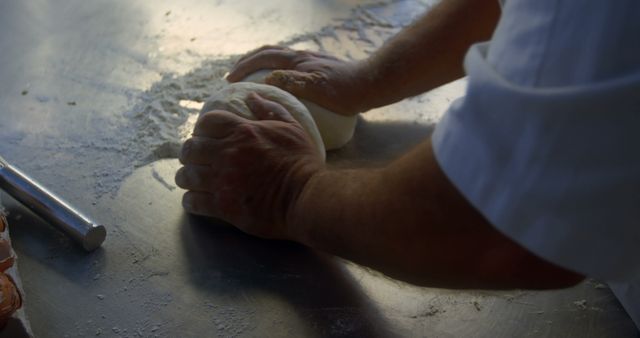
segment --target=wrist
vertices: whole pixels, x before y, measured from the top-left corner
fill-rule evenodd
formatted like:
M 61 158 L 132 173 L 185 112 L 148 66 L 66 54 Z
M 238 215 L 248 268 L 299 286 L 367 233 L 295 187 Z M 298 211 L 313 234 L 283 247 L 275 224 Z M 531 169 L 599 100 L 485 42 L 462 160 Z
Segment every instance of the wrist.
M 360 92 L 356 95 L 358 98 L 357 111 L 361 113 L 380 106 L 382 106 L 377 104 L 382 93 L 378 85 L 379 81 L 379 72 L 371 58 L 367 58 L 353 63 L 355 78 L 358 79 L 354 86 L 354 88 Z
M 361 85 L 359 86 L 360 90 L 361 103 L 360 110 L 362 112 L 394 103 L 404 97 L 398 97 L 397 90 L 393 84 L 398 82 L 398 74 L 399 69 L 394 65 L 387 64 L 387 62 L 392 62 L 392 60 L 382 59 L 375 54 L 366 59 L 359 61 L 356 67 L 357 76 L 360 80 Z M 390 91 L 389 88 L 394 88 Z
M 314 248 L 330 252 L 341 252 L 345 250 L 340 244 L 352 236 L 351 232 L 358 231 L 358 224 L 369 224 L 374 221 L 369 218 L 378 212 L 376 208 L 384 194 L 381 189 L 384 185 L 383 178 L 383 170 L 377 169 L 356 169 L 354 170 L 325 170 L 319 171 L 309 178 L 290 205 L 287 215 L 286 226 L 288 239 L 295 241 Z
M 308 216 L 308 202 L 311 194 L 321 177 L 325 175 L 326 169 L 308 168 L 302 168 L 303 174 L 301 175 L 302 179 L 299 179 L 287 205 L 284 222 L 285 228 L 284 239 L 299 242 L 303 244 L 307 244 L 307 233 L 308 223 L 305 218 L 305 215 Z

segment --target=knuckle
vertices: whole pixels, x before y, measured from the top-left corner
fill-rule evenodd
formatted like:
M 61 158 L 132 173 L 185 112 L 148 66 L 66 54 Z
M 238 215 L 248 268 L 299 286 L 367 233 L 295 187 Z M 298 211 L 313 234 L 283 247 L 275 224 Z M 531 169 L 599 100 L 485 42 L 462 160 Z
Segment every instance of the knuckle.
M 294 62 L 297 64 L 303 63 L 309 61 L 313 56 L 310 52 L 306 51 L 296 51 L 294 55 Z
M 198 120 L 197 123 L 203 123 L 207 124 L 212 122 L 216 119 L 218 115 L 216 110 L 211 110 L 213 111 L 209 111 L 202 114 L 201 115 Z
M 220 153 L 224 158 L 231 157 L 237 154 L 238 152 L 238 148 L 234 147 L 227 147 L 220 151 Z
M 206 112 L 201 115 L 198 120 L 201 121 L 205 121 L 209 123 L 217 123 L 221 121 L 225 121 L 225 114 L 228 114 L 227 113 L 224 109 L 218 108 L 218 107 L 214 105 L 212 110 Z
M 327 74 L 321 71 L 315 71 L 310 74 L 310 82 L 317 84 L 323 84 L 327 83 L 328 79 L 328 78 Z
M 283 110 L 285 110 L 284 106 L 277 102 L 273 101 L 266 101 L 264 104 L 265 112 L 272 114 L 275 112 L 280 112 Z
M 196 187 L 202 187 L 202 183 L 203 181 L 201 177 L 196 170 L 190 169 L 191 170 L 186 170 L 185 179 L 188 182 L 189 186 Z

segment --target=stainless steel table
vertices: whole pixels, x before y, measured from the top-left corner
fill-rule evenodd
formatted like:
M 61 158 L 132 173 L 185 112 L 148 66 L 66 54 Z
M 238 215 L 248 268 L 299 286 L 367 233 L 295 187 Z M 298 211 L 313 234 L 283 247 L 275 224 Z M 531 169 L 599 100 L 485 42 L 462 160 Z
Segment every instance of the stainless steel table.
M 109 145 L 128 136 L 126 111 L 165 73 L 184 74 L 204 60 L 241 53 L 263 44 L 289 40 L 303 32 L 311 34 L 299 41 L 319 43 L 315 31 L 330 39 L 321 43 L 325 50 L 340 52 L 352 43 L 356 59 L 372 49 L 357 43 L 363 34 L 376 33 L 367 43 L 378 44 L 409 17 L 428 8 L 429 1 L 201 1 L 90 1 L 6 0 L 0 3 L 0 154 L 109 228 L 104 247 L 88 254 L 3 194 L 1 199 L 8 211 L 26 293 L 26 309 L 36 335 L 43 337 L 105 336 L 112 337 L 298 336 L 557 337 L 638 337 L 635 327 L 607 287 L 591 280 L 571 289 L 541 292 L 521 291 L 456 291 L 414 287 L 296 244 L 251 238 L 223 224 L 185 215 L 180 206 L 182 191 L 171 186 L 178 164 L 175 159 L 162 159 L 117 176 L 128 149 Z M 379 166 L 427 137 L 446 106 L 463 92 L 464 82 L 457 82 L 423 96 L 365 114 L 360 120 L 354 140 L 347 147 L 328 156 L 331 167 Z M 116 190 L 96 193 L 110 175 L 123 180 Z M 335 26 L 351 33 L 335 34 Z

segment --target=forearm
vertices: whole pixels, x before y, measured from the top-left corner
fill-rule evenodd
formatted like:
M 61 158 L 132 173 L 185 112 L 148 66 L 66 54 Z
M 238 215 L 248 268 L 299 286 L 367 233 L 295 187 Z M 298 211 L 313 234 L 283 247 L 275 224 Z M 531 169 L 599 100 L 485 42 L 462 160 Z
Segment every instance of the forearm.
M 403 182 L 420 182 L 434 174 L 425 167 L 421 177 L 417 179 L 409 172 L 405 172 L 401 175 L 394 175 L 397 167 L 406 166 L 401 159 L 388 168 L 376 170 L 329 171 L 316 176 L 309 182 L 296 207 L 297 211 L 293 226 L 297 232 L 295 237 L 305 244 L 337 255 L 384 272 L 392 277 L 417 283 L 438 286 L 444 284 L 453 285 L 436 266 L 431 266 L 434 276 L 417 276 L 420 272 L 415 268 L 428 263 L 423 260 L 431 254 L 438 256 L 434 246 L 430 244 L 434 237 L 442 238 L 444 234 L 438 232 L 451 229 L 439 229 L 434 223 L 439 222 L 440 215 L 447 211 L 439 209 L 436 189 L 425 188 L 426 184 L 413 184 L 415 190 L 402 192 L 397 190 L 400 186 L 407 187 L 412 185 Z M 422 146 L 416 151 L 424 151 L 426 147 Z M 451 256 L 442 259 L 451 260 Z
M 457 191 L 448 181 L 437 165 L 429 142 L 425 142 L 411 152 L 384 169 L 376 170 L 328 171 L 317 175 L 308 183 L 289 215 L 288 226 L 294 239 L 314 248 L 334 254 L 378 270 L 395 278 L 426 286 L 454 288 L 541 288 L 566 286 L 579 281 L 579 276 L 542 261 L 497 232 Z
M 463 58 L 468 48 L 474 43 L 489 40 L 500 16 L 500 8 L 497 0 L 443 0 L 425 15 L 399 33 L 368 59 L 363 61 L 360 67 L 370 83 L 371 90 L 364 110 L 389 104 L 425 92 L 463 76 Z

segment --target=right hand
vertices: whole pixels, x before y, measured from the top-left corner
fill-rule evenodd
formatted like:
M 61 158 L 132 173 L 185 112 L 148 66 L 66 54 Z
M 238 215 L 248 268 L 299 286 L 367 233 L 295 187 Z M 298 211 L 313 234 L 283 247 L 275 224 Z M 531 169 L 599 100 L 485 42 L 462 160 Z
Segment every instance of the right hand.
M 228 82 L 236 82 L 261 69 L 275 69 L 265 79 L 266 83 L 280 88 L 291 93 L 296 97 L 305 99 L 341 115 L 353 115 L 368 110 L 370 103 L 368 99 L 372 94 L 373 89 L 371 77 L 366 68 L 366 64 L 362 62 L 347 62 L 326 54 L 307 51 L 296 51 L 288 48 L 276 46 L 264 46 L 243 56 L 236 64 L 227 77 Z
M 185 166 L 177 171 L 175 181 L 178 186 L 187 190 L 183 198 L 183 207 L 190 213 L 218 218 L 232 224 L 247 233 L 265 238 L 295 240 L 299 230 L 294 228 L 290 219 L 302 191 L 311 178 L 324 170 L 323 158 L 304 129 L 282 105 L 261 97 L 256 94 L 250 94 L 246 102 L 257 120 L 250 120 L 226 111 L 212 111 L 201 115 L 194 128 L 193 137 L 186 141 L 181 151 L 179 160 Z

